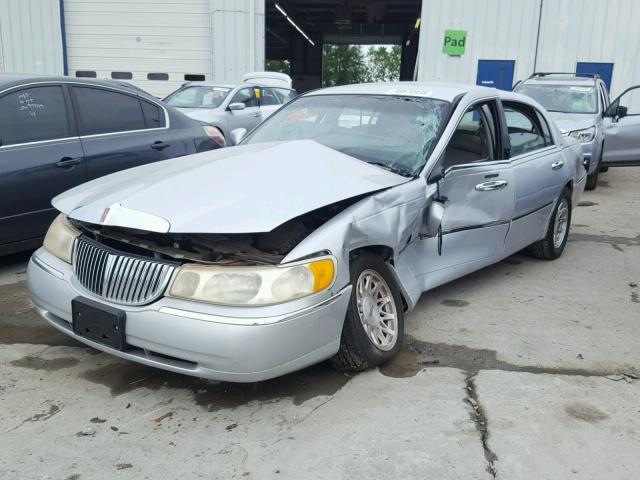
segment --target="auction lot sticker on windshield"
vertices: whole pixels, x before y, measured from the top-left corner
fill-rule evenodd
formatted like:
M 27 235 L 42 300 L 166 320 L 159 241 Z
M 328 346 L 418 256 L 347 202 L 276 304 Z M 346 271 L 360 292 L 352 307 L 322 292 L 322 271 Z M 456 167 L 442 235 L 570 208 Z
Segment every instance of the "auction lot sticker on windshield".
M 570 89 L 571 91 L 586 92 L 590 92 L 592 91 L 592 87 L 585 87 L 575 86 L 571 86 Z

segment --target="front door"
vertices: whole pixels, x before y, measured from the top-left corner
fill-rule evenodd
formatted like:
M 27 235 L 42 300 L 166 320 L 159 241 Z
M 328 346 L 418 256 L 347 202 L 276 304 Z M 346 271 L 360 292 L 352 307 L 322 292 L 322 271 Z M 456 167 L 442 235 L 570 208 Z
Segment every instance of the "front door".
M 68 106 L 68 98 L 62 85 L 45 85 L 12 90 L 0 96 L 0 189 L 2 200 L 0 204 L 0 247 L 10 251 L 9 244 L 33 240 L 43 236 L 57 212 L 51 205 L 52 198 L 68 189 L 87 181 L 81 146 L 75 131 Z
M 482 86 L 491 87 L 503 90 L 511 91 L 513 86 L 513 80 L 515 64 L 515 60 L 478 60 L 477 80 L 476 84 Z
M 607 110 L 603 121 L 605 134 L 602 166 L 625 166 L 640 165 L 640 85 L 628 89 L 612 102 Z
M 254 87 L 245 87 L 236 92 L 230 101 L 230 104 L 235 103 L 243 103 L 246 107 L 241 110 L 227 110 L 227 118 L 230 132 L 238 128 L 244 128 L 248 131 L 250 131 L 261 122 L 261 113 Z
M 464 114 L 452 136 L 438 165 L 444 167 L 445 177 L 439 181 L 439 192 L 444 211 L 438 234 L 430 231 L 430 236 L 416 243 L 417 256 L 424 261 L 411 267 L 422 279 L 422 288 L 427 289 L 468 273 L 492 262 L 495 257 L 503 252 L 505 239 L 513 213 L 515 184 L 511 163 L 504 156 L 497 130 L 499 116 L 495 102 L 486 102 L 472 107 Z

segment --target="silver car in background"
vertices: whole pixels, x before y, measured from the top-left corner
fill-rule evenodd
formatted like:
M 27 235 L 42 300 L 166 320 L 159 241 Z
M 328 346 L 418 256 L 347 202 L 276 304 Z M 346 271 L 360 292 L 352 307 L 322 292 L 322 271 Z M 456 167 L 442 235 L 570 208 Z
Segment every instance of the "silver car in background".
M 295 90 L 291 89 L 291 79 L 286 75 L 274 72 L 255 72 L 244 76 L 243 83 L 236 85 L 230 85 L 209 81 L 194 81 L 183 84 L 180 88 L 163 99 L 164 102 L 189 116 L 210 126 L 211 134 L 222 147 L 230 144 L 230 131 L 243 128 L 247 131 L 251 130 L 284 104 L 296 96 Z
M 539 72 L 516 84 L 514 91 L 531 97 L 544 106 L 551 115 L 563 134 L 577 139 L 582 145 L 585 162 L 588 166 L 587 190 L 596 189 L 599 172 L 610 166 L 622 166 L 640 162 L 640 117 L 633 117 L 626 107 L 619 109 L 612 103 L 619 104 L 620 97 L 611 103 L 606 85 L 598 75 L 580 75 L 569 73 L 549 73 Z M 620 96 L 628 98 L 638 95 L 633 104 L 633 109 L 640 113 L 640 87 L 631 87 Z
M 560 256 L 566 246 L 573 207 L 578 203 L 586 180 L 581 148 L 572 138 L 563 137 L 542 106 L 525 96 L 483 87 L 403 82 L 344 86 L 310 92 L 293 100 L 244 138 L 241 145 L 120 172 L 73 189 L 55 198 L 53 204 L 61 213 L 50 228 L 42 248 L 35 252 L 28 266 L 28 288 L 37 311 L 52 326 L 86 344 L 119 357 L 184 374 L 229 381 L 250 382 L 275 377 L 327 359 L 340 370 L 361 370 L 385 363 L 399 351 L 403 343 L 405 313 L 412 310 L 422 293 L 527 248 L 535 257 L 552 260 Z

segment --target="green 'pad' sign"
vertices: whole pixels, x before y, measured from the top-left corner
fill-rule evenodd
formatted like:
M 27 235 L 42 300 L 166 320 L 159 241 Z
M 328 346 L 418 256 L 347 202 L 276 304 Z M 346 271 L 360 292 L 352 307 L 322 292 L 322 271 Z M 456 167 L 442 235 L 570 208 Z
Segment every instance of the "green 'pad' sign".
M 443 48 L 443 53 L 445 54 L 454 56 L 463 55 L 465 51 L 467 31 L 459 30 L 445 30 L 445 34 Z

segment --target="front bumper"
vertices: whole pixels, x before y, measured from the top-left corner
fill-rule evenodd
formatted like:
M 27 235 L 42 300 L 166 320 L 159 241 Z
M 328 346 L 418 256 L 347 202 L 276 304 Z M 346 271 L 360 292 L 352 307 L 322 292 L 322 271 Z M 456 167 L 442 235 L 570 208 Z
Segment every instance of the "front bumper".
M 350 285 L 313 304 L 300 308 L 298 304 L 280 305 L 278 312 L 262 307 L 234 309 L 163 297 L 149 306 L 131 307 L 109 303 L 83 290 L 74 280 L 71 266 L 40 247 L 29 261 L 27 282 L 31 298 L 39 314 L 52 326 L 81 342 L 100 350 L 122 358 L 175 372 L 211 379 L 239 382 L 255 382 L 282 375 L 322 361 L 334 355 L 339 349 L 343 321 L 345 317 L 351 292 Z M 132 348 L 122 351 L 105 346 L 74 334 L 72 328 L 71 300 L 79 295 L 126 312 L 126 341 Z M 269 314 L 260 317 L 261 312 Z

